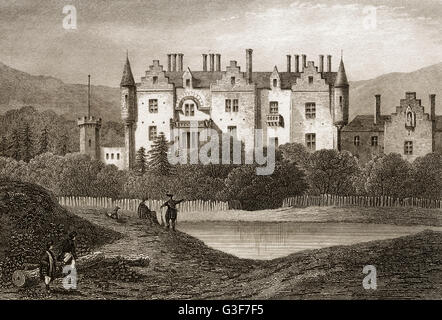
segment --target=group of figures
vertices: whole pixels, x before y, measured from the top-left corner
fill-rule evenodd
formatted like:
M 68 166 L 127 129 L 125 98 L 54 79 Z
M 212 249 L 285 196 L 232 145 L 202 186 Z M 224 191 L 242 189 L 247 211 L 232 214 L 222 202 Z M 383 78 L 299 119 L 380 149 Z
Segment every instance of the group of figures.
M 177 200 L 173 199 L 173 194 L 166 194 L 169 199 L 165 203 L 164 202 L 160 208 L 167 207 L 166 214 L 165 213 L 166 228 L 170 228 L 171 225 L 173 231 L 175 231 L 175 227 L 177 218 L 177 205 L 185 200 Z M 138 208 L 137 212 L 140 219 L 146 219 L 152 224 L 159 224 L 157 217 L 157 215 L 155 211 L 150 210 L 146 204 L 147 199 L 143 199 Z M 161 219 L 161 225 L 164 225 L 163 217 L 160 213 Z
M 76 239 L 77 233 L 74 231 L 69 234 L 69 236 L 62 243 L 60 252 L 56 259 L 54 252 L 54 243 L 51 239 L 46 245 L 46 249 L 44 253 L 41 258 L 39 271 L 41 280 L 44 281 L 47 293 L 50 294 L 51 292 L 50 287 L 50 283 L 56 278 L 58 269 L 57 268 L 57 261 L 60 262 L 62 267 L 70 265 L 72 271 L 75 267 L 75 261 L 77 260 L 76 247 Z

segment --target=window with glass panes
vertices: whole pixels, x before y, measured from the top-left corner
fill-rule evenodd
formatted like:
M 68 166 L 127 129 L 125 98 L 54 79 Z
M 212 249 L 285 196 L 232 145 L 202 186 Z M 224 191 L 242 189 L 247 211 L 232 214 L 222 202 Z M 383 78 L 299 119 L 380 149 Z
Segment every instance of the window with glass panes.
M 149 141 L 150 141 L 154 140 L 157 135 L 157 127 L 155 126 L 149 126 Z
M 314 119 L 316 116 L 316 107 L 315 103 L 306 103 L 305 108 L 305 114 L 307 119 Z
M 404 146 L 404 154 L 407 155 L 412 155 L 413 153 L 413 142 L 411 141 L 405 141 Z
M 158 113 L 158 100 L 156 99 L 149 99 L 148 103 L 149 105 L 149 112 L 152 113 Z
M 372 136 L 371 139 L 371 145 L 374 146 L 378 146 L 378 136 Z
M 278 102 L 274 101 L 271 101 L 270 104 L 270 113 L 273 114 L 278 114 Z
M 194 116 L 195 112 L 194 108 L 194 104 L 192 103 L 189 103 L 185 104 L 185 106 L 184 110 L 185 116 Z
M 316 150 L 316 137 L 315 133 L 309 133 L 305 135 L 306 145 L 307 149 L 312 150 Z
M 225 112 L 231 112 L 232 100 L 228 99 L 226 99 L 225 102 Z
M 239 107 L 238 100 L 239 99 L 233 99 L 233 112 L 238 112 Z
M 359 146 L 360 144 L 360 137 L 359 136 L 355 136 L 354 139 L 354 144 L 355 146 Z

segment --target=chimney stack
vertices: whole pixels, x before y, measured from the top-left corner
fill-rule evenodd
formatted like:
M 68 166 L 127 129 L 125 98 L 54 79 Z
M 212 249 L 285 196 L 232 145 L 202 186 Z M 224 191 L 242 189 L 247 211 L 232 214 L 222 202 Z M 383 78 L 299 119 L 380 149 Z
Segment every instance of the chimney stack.
M 172 54 L 172 71 L 176 71 L 177 55 L 178 54 Z
M 381 112 L 381 96 L 380 94 L 376 94 L 375 96 L 376 100 L 374 114 L 374 124 L 378 124 L 380 120 Z
M 429 95 L 430 103 L 430 108 L 431 116 L 431 120 L 435 121 L 436 119 L 436 114 L 435 107 L 436 109 L 436 104 L 435 100 L 436 96 L 435 94 L 431 94 Z
M 220 54 L 216 54 L 216 71 L 221 71 L 221 56 Z
M 327 55 L 327 72 L 331 72 L 332 66 L 331 68 L 332 61 L 332 57 L 331 55 Z
M 213 72 L 214 70 L 214 54 L 209 54 L 210 62 L 210 71 Z
M 298 73 L 299 73 L 299 55 L 295 55 L 295 72 Z
M 291 72 L 291 55 L 287 55 L 287 72 Z
M 183 71 L 183 54 L 181 53 L 179 53 L 177 54 L 178 58 L 178 68 L 177 68 L 178 70 L 176 71 Z
M 324 72 L 324 55 L 319 55 L 319 71 L 320 73 Z
M 207 71 L 207 54 L 202 54 L 203 58 L 203 71 Z
M 252 83 L 252 56 L 253 50 L 251 49 L 246 49 L 246 75 L 247 83 Z
M 306 55 L 304 53 L 302 56 L 302 72 L 304 72 L 304 70 L 307 65 L 306 59 Z
M 168 61 L 167 70 L 168 71 L 170 72 L 171 70 L 171 54 L 167 54 Z

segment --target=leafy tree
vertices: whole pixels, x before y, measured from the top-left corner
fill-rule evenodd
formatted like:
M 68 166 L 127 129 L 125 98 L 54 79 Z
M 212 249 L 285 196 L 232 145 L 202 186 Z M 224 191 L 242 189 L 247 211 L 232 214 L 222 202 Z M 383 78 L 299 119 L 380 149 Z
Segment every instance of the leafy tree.
M 147 166 L 147 158 L 146 151 L 144 147 L 140 147 L 136 154 L 136 169 L 142 174 L 144 174 L 146 172 Z
M 366 185 L 366 189 L 369 194 L 377 196 L 384 195 L 402 198 L 410 195 L 411 164 L 402 158 L 400 154 L 394 153 L 374 158 L 366 166 L 365 175 L 367 178 Z
M 172 166 L 168 159 L 168 143 L 163 132 L 161 132 L 153 141 L 151 149 L 148 151 L 149 161 L 148 163 L 150 171 L 157 173 L 161 175 L 167 175 L 171 174 L 172 170 Z
M 7 150 L 8 146 L 7 139 L 5 136 L 1 136 L 0 139 L 0 156 L 7 156 Z
M 349 194 L 354 193 L 353 184 L 353 179 L 359 174 L 360 170 L 358 163 L 354 156 L 348 152 L 339 152 L 335 150 L 322 149 L 312 153 L 307 165 L 307 178 L 312 192 L 316 194 Z
M 305 181 L 305 176 L 302 170 L 300 170 L 296 163 L 285 161 L 281 161 L 276 164 L 274 173 L 271 175 L 256 175 L 256 165 L 246 165 L 240 166 L 232 170 L 226 179 L 224 188 L 220 193 L 219 198 L 223 200 L 239 200 L 245 210 L 255 210 L 280 207 L 284 198 L 301 194 L 307 189 L 307 185 Z
M 39 140 L 39 147 L 38 154 L 42 154 L 48 152 L 49 150 L 49 133 L 47 128 L 46 126 L 42 129 L 41 134 Z
M 286 144 L 279 146 L 278 151 L 282 154 L 282 158 L 285 160 L 292 162 L 298 163 L 300 167 L 305 169 L 308 163 L 308 161 L 310 157 L 310 153 L 304 145 L 299 143 L 286 143 Z
M 426 155 L 418 158 L 413 162 L 411 174 L 412 182 L 412 195 L 416 197 L 435 199 L 440 199 L 442 194 L 442 154 L 430 153 Z

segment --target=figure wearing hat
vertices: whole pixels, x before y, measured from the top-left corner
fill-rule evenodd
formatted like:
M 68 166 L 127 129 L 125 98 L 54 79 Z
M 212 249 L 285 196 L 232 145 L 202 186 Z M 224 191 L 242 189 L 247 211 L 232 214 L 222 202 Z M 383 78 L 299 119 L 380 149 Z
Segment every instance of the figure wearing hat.
M 156 216 L 156 212 L 151 210 L 150 209 L 146 204 L 146 198 L 143 198 L 137 209 L 138 217 L 141 219 L 148 219 L 151 224 L 158 224 L 158 221 Z
M 169 198 L 160 208 L 167 207 L 166 216 L 165 214 L 166 223 L 166 227 L 169 228 L 170 226 L 170 221 L 172 221 L 172 228 L 175 232 L 175 224 L 177 217 L 177 210 L 176 206 L 183 201 L 185 201 L 183 199 L 179 200 L 174 200 L 173 198 L 173 194 L 167 193 L 169 194 L 166 194 Z
M 68 238 L 64 240 L 61 247 L 61 251 L 58 257 L 58 260 L 62 260 L 65 266 L 66 265 L 71 264 L 71 265 L 74 269 L 75 265 L 75 262 L 77 258 L 76 249 L 76 245 L 75 241 L 76 239 L 77 233 L 78 232 L 74 231 L 69 234 Z

